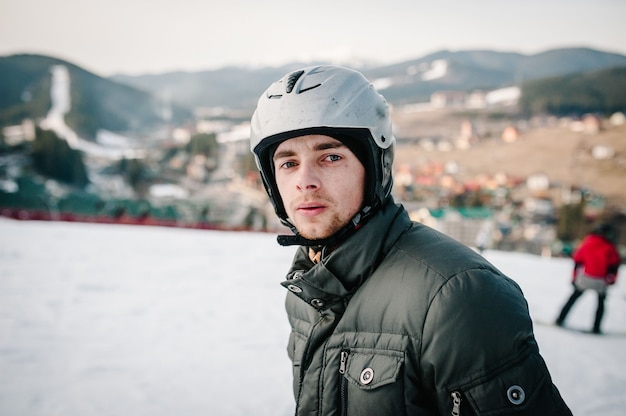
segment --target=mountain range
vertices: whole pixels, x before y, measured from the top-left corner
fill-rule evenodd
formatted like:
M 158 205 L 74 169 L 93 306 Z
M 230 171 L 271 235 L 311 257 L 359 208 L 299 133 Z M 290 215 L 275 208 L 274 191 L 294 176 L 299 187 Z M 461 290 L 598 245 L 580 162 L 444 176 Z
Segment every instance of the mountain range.
M 258 68 L 226 67 L 215 70 L 138 75 L 115 75 L 107 78 L 101 77 L 69 62 L 49 56 L 20 54 L 0 57 L 0 127 L 18 124 L 25 118 L 42 119 L 50 107 L 50 68 L 55 65 L 65 65 L 69 71 L 71 82 L 71 111 L 66 116 L 66 123 L 84 137 L 93 138 L 99 129 L 136 134 L 141 134 L 169 124 L 179 125 L 194 118 L 194 110 L 200 108 L 222 108 L 238 110 L 247 118 L 251 113 L 259 96 L 269 84 L 291 70 L 325 62 L 307 63 L 295 62 L 285 66 Z M 514 85 L 521 86 L 529 82 L 554 77 L 561 77 L 626 66 L 626 56 L 587 48 L 556 49 L 533 55 L 485 50 L 451 51 L 440 51 L 417 59 L 384 66 L 365 66 L 358 69 L 373 82 L 391 103 L 396 105 L 427 102 L 434 91 L 456 91 L 491 90 Z
M 68 70 L 71 86 L 71 109 L 64 119 L 68 126 L 85 138 L 94 138 L 99 128 L 115 132 L 132 132 L 138 134 L 144 131 L 153 131 L 157 125 L 169 122 L 178 123 L 193 116 L 189 107 L 162 102 L 151 92 L 101 77 L 69 62 L 49 56 L 20 54 L 0 58 L 0 127 L 17 124 L 26 118 L 38 120 L 44 119 L 51 106 L 51 86 L 52 68 L 57 65 L 65 66 Z
M 533 55 L 485 50 L 451 51 L 440 51 L 417 59 L 386 66 L 357 68 L 369 79 L 374 82 L 389 101 L 395 104 L 426 102 L 434 91 L 491 89 L 520 84 L 531 80 L 591 71 L 626 65 L 626 56 L 587 48 L 567 48 L 552 50 Z M 260 94 L 272 82 L 291 70 L 324 62 L 311 63 L 296 63 L 274 68 L 248 69 L 231 67 L 210 71 L 192 72 L 174 72 L 156 75 L 118 75 L 111 77 L 112 80 L 149 91 L 158 96 L 170 98 L 174 102 L 194 107 L 237 107 L 245 109 L 253 108 Z

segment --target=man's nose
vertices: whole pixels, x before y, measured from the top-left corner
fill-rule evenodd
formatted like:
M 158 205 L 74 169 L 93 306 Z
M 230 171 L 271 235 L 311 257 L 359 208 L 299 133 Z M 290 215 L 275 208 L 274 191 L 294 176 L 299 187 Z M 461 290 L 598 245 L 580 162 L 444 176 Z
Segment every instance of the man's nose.
M 319 173 L 316 168 L 312 164 L 308 163 L 301 163 L 298 173 L 297 188 L 300 190 L 314 190 L 319 188 L 321 184 Z

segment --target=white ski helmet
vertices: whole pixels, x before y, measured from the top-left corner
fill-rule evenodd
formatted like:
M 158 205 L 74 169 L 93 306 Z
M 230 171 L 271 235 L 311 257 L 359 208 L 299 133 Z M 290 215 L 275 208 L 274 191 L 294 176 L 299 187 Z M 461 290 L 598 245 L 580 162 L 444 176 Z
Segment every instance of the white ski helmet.
M 279 143 L 291 138 L 313 134 L 323 134 L 341 141 L 352 150 L 366 169 L 366 178 L 363 213 L 369 213 L 389 197 L 392 186 L 392 175 L 393 149 L 395 141 L 392 131 L 389 105 L 385 99 L 361 73 L 350 69 L 334 66 L 314 66 L 289 73 L 269 87 L 261 96 L 251 120 L 250 148 L 254 155 L 266 189 L 279 218 L 290 225 L 276 185 L 272 156 Z

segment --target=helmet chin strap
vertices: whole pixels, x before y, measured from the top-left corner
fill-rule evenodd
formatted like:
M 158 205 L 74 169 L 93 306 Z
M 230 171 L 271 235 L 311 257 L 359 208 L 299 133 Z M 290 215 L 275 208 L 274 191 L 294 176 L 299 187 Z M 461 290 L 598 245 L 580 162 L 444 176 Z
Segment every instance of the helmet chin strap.
M 288 246 L 297 245 L 309 247 L 313 247 L 336 246 L 350 236 L 360 228 L 372 214 L 374 211 L 371 206 L 365 206 L 345 226 L 331 236 L 320 239 L 307 239 L 300 234 L 294 225 L 287 220 L 281 220 L 282 223 L 290 228 L 294 235 L 279 235 L 277 238 L 277 242 L 282 246 Z

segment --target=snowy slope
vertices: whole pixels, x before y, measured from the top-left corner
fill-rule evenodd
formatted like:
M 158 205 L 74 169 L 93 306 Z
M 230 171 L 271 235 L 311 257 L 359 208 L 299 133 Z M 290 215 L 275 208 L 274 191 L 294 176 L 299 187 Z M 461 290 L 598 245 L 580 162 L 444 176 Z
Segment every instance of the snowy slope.
M 285 351 L 288 329 L 284 309 L 284 290 L 279 284 L 295 249 L 277 246 L 273 234 L 233 233 L 151 227 L 14 221 L 0 218 L 0 414 L 15 416 L 61 416 L 289 415 L 293 412 L 290 367 Z M 604 328 L 609 335 L 593 336 L 541 325 L 535 326 L 538 340 L 555 382 L 575 415 L 622 415 L 626 404 L 626 334 L 626 302 L 626 278 L 622 278 L 609 294 Z M 516 253 L 487 252 L 485 256 L 522 285 L 535 320 L 552 321 L 570 293 L 569 279 L 571 264 L 567 259 L 547 259 Z M 592 294 L 585 294 L 571 313 L 570 323 L 590 328 L 595 304 Z

